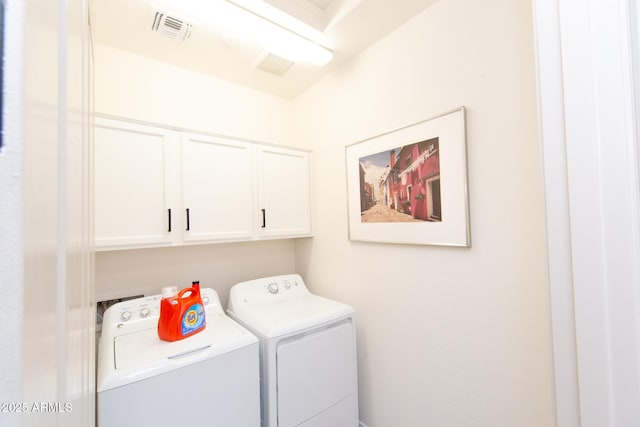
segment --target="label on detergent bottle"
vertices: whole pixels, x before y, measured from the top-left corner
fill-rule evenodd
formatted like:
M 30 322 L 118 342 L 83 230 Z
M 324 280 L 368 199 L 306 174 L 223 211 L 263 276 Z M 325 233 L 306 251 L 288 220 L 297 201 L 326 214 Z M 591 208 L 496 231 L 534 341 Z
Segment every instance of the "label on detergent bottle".
M 181 324 L 181 332 L 183 336 L 188 335 L 196 331 L 201 328 L 205 326 L 205 319 L 204 308 L 202 304 L 196 303 L 188 308 L 185 312 Z

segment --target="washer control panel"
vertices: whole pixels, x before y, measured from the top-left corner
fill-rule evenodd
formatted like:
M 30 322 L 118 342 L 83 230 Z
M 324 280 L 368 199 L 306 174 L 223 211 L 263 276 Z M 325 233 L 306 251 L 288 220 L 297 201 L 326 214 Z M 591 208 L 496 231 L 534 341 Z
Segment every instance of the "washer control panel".
M 133 299 L 114 304 L 104 313 L 103 324 L 103 328 L 115 326 L 120 328 L 124 324 L 133 323 L 137 321 L 152 321 L 156 322 L 160 315 L 160 306 L 161 294 L 148 297 Z M 208 309 L 217 306 L 219 311 L 222 312 L 217 294 L 213 289 L 207 288 L 201 288 L 201 295 L 204 307 Z

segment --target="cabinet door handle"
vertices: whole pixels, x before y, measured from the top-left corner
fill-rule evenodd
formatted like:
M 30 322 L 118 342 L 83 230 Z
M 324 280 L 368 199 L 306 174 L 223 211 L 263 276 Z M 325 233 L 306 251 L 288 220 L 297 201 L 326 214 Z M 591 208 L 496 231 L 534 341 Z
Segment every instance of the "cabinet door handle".
M 187 208 L 186 211 L 186 221 L 187 219 L 186 231 L 189 231 L 190 229 L 190 209 Z
M 262 215 L 262 228 L 266 228 L 266 209 L 261 209 Z
M 168 209 L 168 232 L 171 232 L 172 230 L 172 210 L 170 209 Z

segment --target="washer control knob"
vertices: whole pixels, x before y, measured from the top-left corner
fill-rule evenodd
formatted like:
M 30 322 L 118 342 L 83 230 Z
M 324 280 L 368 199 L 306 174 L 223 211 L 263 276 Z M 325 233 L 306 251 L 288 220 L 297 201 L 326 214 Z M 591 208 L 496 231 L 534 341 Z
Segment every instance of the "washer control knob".
M 291 287 L 291 285 L 289 281 L 284 281 L 284 283 L 285 289 L 289 290 Z
M 210 300 L 208 296 L 203 296 L 202 299 L 204 305 L 205 305 L 209 304 Z
M 150 309 L 146 307 L 143 307 L 140 311 L 140 315 L 142 318 L 146 318 L 150 313 Z
M 275 283 L 270 283 L 268 286 L 268 291 L 272 294 L 277 294 L 279 290 L 279 288 L 278 284 L 274 282 Z
M 127 321 L 131 319 L 132 313 L 129 311 L 125 311 L 121 313 L 121 318 L 123 321 Z

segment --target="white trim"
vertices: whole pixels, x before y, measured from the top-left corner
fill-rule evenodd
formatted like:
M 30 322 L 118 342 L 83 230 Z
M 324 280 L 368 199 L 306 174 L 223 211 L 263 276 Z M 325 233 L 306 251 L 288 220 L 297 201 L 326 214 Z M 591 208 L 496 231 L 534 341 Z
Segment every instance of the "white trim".
M 609 355 L 607 351 L 607 330 L 606 295 L 604 287 L 605 270 L 603 249 L 604 239 L 602 225 L 601 207 L 603 203 L 600 182 L 601 174 L 598 141 L 598 123 L 595 87 L 596 83 L 593 66 L 589 3 L 574 1 L 561 1 L 559 5 L 560 21 L 560 35 L 562 42 L 562 57 L 565 117 L 565 126 L 570 214 L 570 229 L 572 241 L 572 260 L 579 388 L 581 403 L 581 421 L 584 426 L 612 426 L 611 398 L 608 377 Z M 589 405 L 584 402 L 598 402 L 598 405 Z
M 3 90 L 0 94 L 3 98 L 3 116 L 2 120 L 3 144 L 0 152 L 0 230 L 0 291 L 5 301 L 10 301 L 0 312 L 0 341 L 4 350 L 0 355 L 0 402 L 9 403 L 21 402 L 23 398 L 23 322 L 24 318 L 23 305 L 24 236 L 23 229 L 23 212 L 24 184 L 22 179 L 24 151 L 25 77 L 25 3 L 19 0 L 5 0 L 5 25 L 3 37 L 4 47 L 4 57 Z M 17 414 L 2 413 L 0 417 L 4 427 L 15 427 L 22 426 L 23 419 Z
M 605 10 L 612 11 L 608 26 L 597 29 L 601 38 L 605 34 L 609 37 L 607 45 L 601 49 L 600 73 L 612 79 L 613 83 L 602 89 L 600 105 L 603 111 L 601 142 L 604 160 L 608 162 L 603 179 L 608 198 L 603 206 L 607 209 L 607 221 L 603 224 L 607 231 L 606 248 L 608 269 L 607 274 L 609 341 L 611 360 L 611 383 L 614 421 L 617 426 L 640 426 L 640 262 L 640 187 L 638 179 L 638 124 L 634 101 L 633 55 L 639 55 L 638 51 L 633 52 L 632 30 L 638 23 L 637 16 L 632 15 L 630 6 L 637 1 L 618 1 L 618 8 L 612 8 L 607 4 L 598 3 L 599 9 L 594 11 L 594 16 L 601 16 Z M 612 139 L 616 144 L 616 150 L 608 150 Z M 612 27 L 619 31 L 610 31 Z
M 548 261 L 554 347 L 557 423 L 561 427 L 630 427 L 640 425 L 640 301 L 638 297 L 640 246 L 640 186 L 638 182 L 638 153 L 634 123 L 637 119 L 632 93 L 631 28 L 629 6 L 631 0 L 537 0 L 534 4 L 538 70 L 541 142 L 545 183 Z
M 569 195 L 568 190 L 564 128 L 563 91 L 558 8 L 557 0 L 543 1 L 534 1 L 534 26 L 536 45 L 539 116 L 539 122 L 546 214 L 547 272 L 549 285 L 552 325 L 555 393 L 556 397 L 556 421 L 558 426 L 567 427 L 580 427 L 580 421 L 575 332 L 571 259 L 571 242 L 569 218 Z
M 67 169 L 68 165 L 67 158 L 67 65 L 67 3 L 61 0 L 58 4 L 58 95 L 57 112 L 58 146 L 57 173 L 57 247 L 56 268 L 56 337 L 57 343 L 56 347 L 57 369 L 59 373 L 67 373 L 67 342 L 66 338 L 67 330 L 67 255 Z M 56 383 L 58 396 L 66 396 L 67 380 L 66 375 L 59 375 Z

